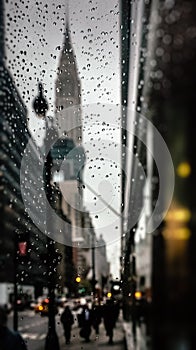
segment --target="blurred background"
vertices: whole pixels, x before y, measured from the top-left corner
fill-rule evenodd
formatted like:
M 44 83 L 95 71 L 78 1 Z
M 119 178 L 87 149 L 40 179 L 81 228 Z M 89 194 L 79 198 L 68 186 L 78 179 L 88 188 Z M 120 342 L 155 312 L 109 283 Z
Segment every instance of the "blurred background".
M 28 1 L 0 0 L 0 7 L 0 121 L 1 125 L 0 176 L 1 229 L 0 238 L 0 303 L 8 310 L 10 327 L 20 330 L 32 349 L 42 349 L 47 333 L 47 320 L 55 332 L 54 320 L 68 302 L 75 311 L 87 302 L 92 303 L 98 299 L 102 306 L 110 297 L 119 305 L 121 334 L 126 340 L 127 349 L 151 349 L 184 350 L 195 349 L 196 278 L 195 273 L 196 260 L 195 256 L 196 198 L 194 182 L 196 169 L 195 161 L 196 145 L 194 133 L 195 128 L 196 28 L 196 3 L 192 0 L 82 1 L 38 1 L 32 4 Z M 40 314 L 49 316 L 40 320 L 44 328 L 39 330 Z M 24 327 L 23 317 L 28 321 Z

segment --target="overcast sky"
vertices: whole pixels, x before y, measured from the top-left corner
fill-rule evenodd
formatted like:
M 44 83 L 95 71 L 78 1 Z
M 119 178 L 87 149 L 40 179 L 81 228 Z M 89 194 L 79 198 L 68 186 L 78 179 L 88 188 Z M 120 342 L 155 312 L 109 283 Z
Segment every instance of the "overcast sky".
M 17 2 L 8 0 L 6 4 L 6 44 L 7 64 L 13 76 L 20 93 L 28 108 L 29 126 L 31 131 L 38 141 L 43 138 L 43 122 L 38 122 L 32 109 L 32 101 L 37 92 L 37 81 L 41 80 L 44 84 L 50 108 L 49 114 L 53 115 L 54 110 L 55 82 L 60 52 L 63 44 L 66 18 L 65 13 L 69 13 L 69 25 L 80 78 L 82 86 L 81 97 L 84 112 L 89 110 L 84 106 L 90 104 L 94 106 L 101 103 L 99 119 L 87 120 L 84 126 L 84 149 L 91 148 L 93 137 L 95 144 L 94 149 L 101 144 L 99 154 L 103 153 L 105 157 L 105 163 L 94 159 L 91 168 L 88 163 L 85 170 L 85 181 L 101 195 L 118 213 L 120 209 L 120 176 L 120 156 L 114 159 L 113 154 L 120 155 L 120 131 L 118 127 L 120 123 L 119 115 L 120 111 L 116 104 L 120 104 L 120 66 L 119 61 L 120 57 L 119 42 L 119 5 L 117 0 L 94 1 L 90 0 L 72 0 L 68 7 L 65 0 L 53 1 L 49 0 L 35 1 L 26 0 Z M 120 249 L 120 221 L 118 216 L 101 204 L 100 200 L 93 204 L 94 196 L 87 188 L 84 193 L 86 207 L 91 213 L 97 234 L 102 233 L 107 243 L 108 258 L 112 263 L 112 272 L 114 277 L 118 277 Z M 113 113 L 113 130 L 110 126 L 103 128 L 103 124 L 106 120 L 109 108 L 101 106 L 110 105 L 110 113 Z M 106 148 L 108 149 L 108 154 L 104 153 Z

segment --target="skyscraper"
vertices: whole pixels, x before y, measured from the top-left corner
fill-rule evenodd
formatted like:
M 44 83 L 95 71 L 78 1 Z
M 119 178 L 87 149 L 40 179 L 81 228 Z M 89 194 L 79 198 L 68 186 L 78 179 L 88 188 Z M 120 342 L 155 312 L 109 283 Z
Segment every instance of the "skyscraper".
M 62 176 L 65 180 L 61 181 L 60 188 L 63 194 L 62 205 L 62 209 L 65 215 L 70 219 L 72 227 L 72 244 L 78 247 L 73 249 L 73 258 L 77 273 L 81 270 L 82 252 L 80 248 L 85 242 L 85 238 L 83 234 L 82 222 L 83 212 L 83 199 L 81 182 L 82 180 L 82 170 L 85 157 L 82 145 L 82 128 L 81 97 L 81 89 L 80 80 L 78 74 L 76 59 L 70 36 L 69 23 L 67 18 L 65 33 L 65 37 L 58 67 L 56 83 L 56 109 L 55 118 L 60 139 L 58 142 L 61 147 L 61 152 L 66 149 L 68 150 L 65 156 L 64 163 L 62 167 L 66 173 Z M 72 143 L 71 149 L 67 146 Z
M 16 86 L 14 79 L 6 63 L 5 51 L 4 1 L 0 0 L 0 44 L 1 48 L 0 57 L 0 93 L 1 97 L 0 108 L 0 138 L 1 142 L 0 165 L 0 224 L 1 228 L 0 243 L 0 293 L 5 286 L 9 295 L 4 295 L 10 299 L 13 292 L 13 282 L 20 286 L 23 291 L 29 286 L 34 287 L 36 297 L 42 294 L 42 288 L 47 285 L 47 280 L 46 276 L 47 266 L 43 262 L 41 256 L 47 253 L 46 244 L 46 237 L 37 227 L 26 212 L 21 192 L 21 184 L 22 180 L 20 172 L 22 159 L 25 152 L 25 148 L 29 143 L 29 150 L 34 169 L 28 169 L 30 176 L 29 188 L 24 191 L 31 194 L 31 204 L 37 195 L 36 191 L 32 185 L 39 174 L 35 171 L 37 162 L 39 162 L 39 151 L 32 138 L 28 129 L 27 118 L 27 109 Z M 9 290 L 8 286 L 11 286 Z

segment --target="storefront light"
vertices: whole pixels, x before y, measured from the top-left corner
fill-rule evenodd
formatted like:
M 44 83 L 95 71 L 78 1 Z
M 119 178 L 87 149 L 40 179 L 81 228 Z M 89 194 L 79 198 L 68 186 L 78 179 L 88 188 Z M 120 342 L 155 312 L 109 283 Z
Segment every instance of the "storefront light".
M 178 165 L 177 170 L 177 175 L 182 178 L 186 178 L 190 175 L 191 171 L 191 167 L 189 163 L 187 162 L 182 162 Z

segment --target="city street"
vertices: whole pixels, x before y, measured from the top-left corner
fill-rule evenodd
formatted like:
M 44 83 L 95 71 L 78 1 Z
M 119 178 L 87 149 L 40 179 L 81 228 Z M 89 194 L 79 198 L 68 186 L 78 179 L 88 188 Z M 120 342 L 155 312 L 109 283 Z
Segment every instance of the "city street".
M 99 349 L 99 348 L 103 350 L 108 349 L 121 350 L 125 349 L 123 328 L 122 325 L 122 320 L 118 321 L 115 329 L 114 330 L 114 345 L 108 345 L 108 337 L 106 337 L 103 322 L 100 326 L 100 332 L 99 336 L 96 336 L 94 330 L 92 330 L 89 343 L 86 343 L 79 335 L 80 327 L 79 329 L 76 320 L 72 328 L 71 344 L 65 346 L 65 341 L 63 333 L 63 329 L 60 321 L 60 317 L 58 314 L 56 317 L 56 328 L 59 339 L 60 346 L 61 350 L 68 349 L 79 350 L 92 349 Z M 46 335 L 47 333 L 48 321 L 48 317 L 42 317 L 33 311 L 29 310 L 24 311 L 19 313 L 19 330 L 21 334 L 27 343 L 28 350 L 40 350 L 44 349 Z M 9 316 L 8 326 L 12 329 L 13 317 L 12 312 Z
M 0 0 L 0 229 L 0 350 L 190 350 L 196 350 L 195 322 L 196 308 L 196 162 L 195 112 L 196 52 L 196 0 L 140 0 L 99 0 L 58 0 L 24 1 Z
M 37 350 L 44 348 L 44 345 L 47 332 L 48 318 L 46 317 L 42 317 L 38 314 L 35 314 L 35 312 L 30 310 L 26 310 L 18 313 L 19 318 L 18 316 L 19 325 L 18 329 L 21 334 L 27 343 L 28 347 L 28 349 Z M 13 315 L 12 312 L 9 316 L 8 323 L 8 325 L 12 330 L 13 326 Z M 60 327 L 58 327 L 58 331 L 62 333 Z

